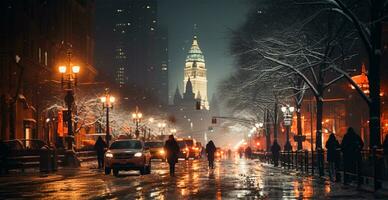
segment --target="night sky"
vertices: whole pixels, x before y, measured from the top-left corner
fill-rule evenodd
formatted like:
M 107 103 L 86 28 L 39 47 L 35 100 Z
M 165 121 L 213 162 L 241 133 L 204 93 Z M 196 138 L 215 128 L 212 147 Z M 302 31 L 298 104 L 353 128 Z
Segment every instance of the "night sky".
M 170 95 L 173 95 L 178 83 L 181 93 L 183 88 L 183 72 L 185 60 L 187 52 L 191 45 L 192 37 L 195 32 L 199 38 L 199 44 L 205 56 L 206 66 L 208 70 L 208 96 L 211 98 L 217 87 L 218 82 L 228 76 L 232 71 L 233 59 L 229 54 L 229 42 L 231 30 L 236 28 L 243 22 L 248 10 L 248 3 L 244 0 L 159 0 L 159 10 L 158 10 L 161 22 L 163 25 L 168 27 L 169 39 L 169 47 L 170 69 L 169 77 L 170 81 Z M 198 25 L 196 31 L 194 31 L 194 24 Z

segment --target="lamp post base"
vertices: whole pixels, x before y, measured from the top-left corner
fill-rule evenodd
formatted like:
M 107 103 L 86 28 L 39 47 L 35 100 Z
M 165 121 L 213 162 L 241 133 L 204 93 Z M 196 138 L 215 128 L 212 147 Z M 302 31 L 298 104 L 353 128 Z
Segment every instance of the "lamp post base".
M 287 151 L 292 151 L 292 147 L 289 141 L 287 141 L 284 147 L 284 150 Z
M 80 161 L 76 155 L 76 153 L 72 150 L 66 150 L 65 155 L 64 162 L 64 166 L 69 167 L 80 167 Z

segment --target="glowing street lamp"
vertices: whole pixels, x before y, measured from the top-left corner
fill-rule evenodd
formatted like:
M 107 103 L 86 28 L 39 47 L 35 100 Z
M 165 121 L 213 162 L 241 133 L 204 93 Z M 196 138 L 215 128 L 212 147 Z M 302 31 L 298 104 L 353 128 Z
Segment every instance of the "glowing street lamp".
M 161 134 L 162 135 L 164 135 L 164 131 L 167 124 L 163 122 L 162 123 L 158 123 L 158 127 Z
M 286 143 L 284 149 L 287 151 L 291 151 L 292 149 L 292 147 L 290 143 L 289 138 L 290 129 L 292 122 L 292 117 L 293 113 L 295 110 L 295 108 L 291 106 L 287 105 L 288 106 L 282 106 L 281 109 L 282 113 L 283 111 L 284 119 L 284 124 L 286 127 Z
M 74 89 L 77 85 L 77 76 L 80 71 L 80 66 L 78 65 L 73 65 L 71 61 L 71 52 L 72 51 L 68 50 L 68 61 L 67 65 L 62 65 L 58 67 L 58 70 L 61 75 L 61 84 L 62 88 L 66 93 L 64 100 L 67 106 L 66 118 L 68 130 L 67 141 L 67 149 L 69 152 L 67 155 L 75 156 L 74 149 L 73 151 L 74 135 L 73 131 L 72 110 L 72 106 L 74 103 Z
M 133 114 L 132 112 L 132 117 L 133 121 L 136 125 L 135 135 L 137 139 L 138 138 L 140 134 L 139 129 L 139 123 L 141 122 L 143 115 L 140 111 L 139 113 L 139 109 L 136 105 L 136 110 Z
M 103 107 L 103 109 L 106 109 L 106 141 L 108 148 L 109 146 L 109 142 L 111 138 L 110 132 L 109 119 L 109 113 L 110 109 L 113 109 L 113 105 L 115 101 L 115 97 L 110 95 L 109 93 L 109 89 L 107 87 L 105 91 L 105 96 L 102 96 L 100 99 L 102 103 Z

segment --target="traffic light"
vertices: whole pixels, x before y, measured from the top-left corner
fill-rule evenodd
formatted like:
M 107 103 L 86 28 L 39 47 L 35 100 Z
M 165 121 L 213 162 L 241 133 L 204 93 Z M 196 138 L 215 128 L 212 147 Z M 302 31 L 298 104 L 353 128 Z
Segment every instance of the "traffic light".
M 213 117 L 212 120 L 212 124 L 217 124 L 217 118 Z
M 201 102 L 200 101 L 196 101 L 196 110 L 201 110 Z

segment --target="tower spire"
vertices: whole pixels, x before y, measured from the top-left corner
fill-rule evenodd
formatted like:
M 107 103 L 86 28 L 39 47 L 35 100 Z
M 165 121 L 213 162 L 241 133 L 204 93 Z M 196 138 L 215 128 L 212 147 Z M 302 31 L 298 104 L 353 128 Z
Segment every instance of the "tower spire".
M 177 105 L 181 102 L 182 98 L 181 93 L 180 93 L 178 85 L 177 85 L 175 93 L 173 102 L 175 106 L 176 105 Z

